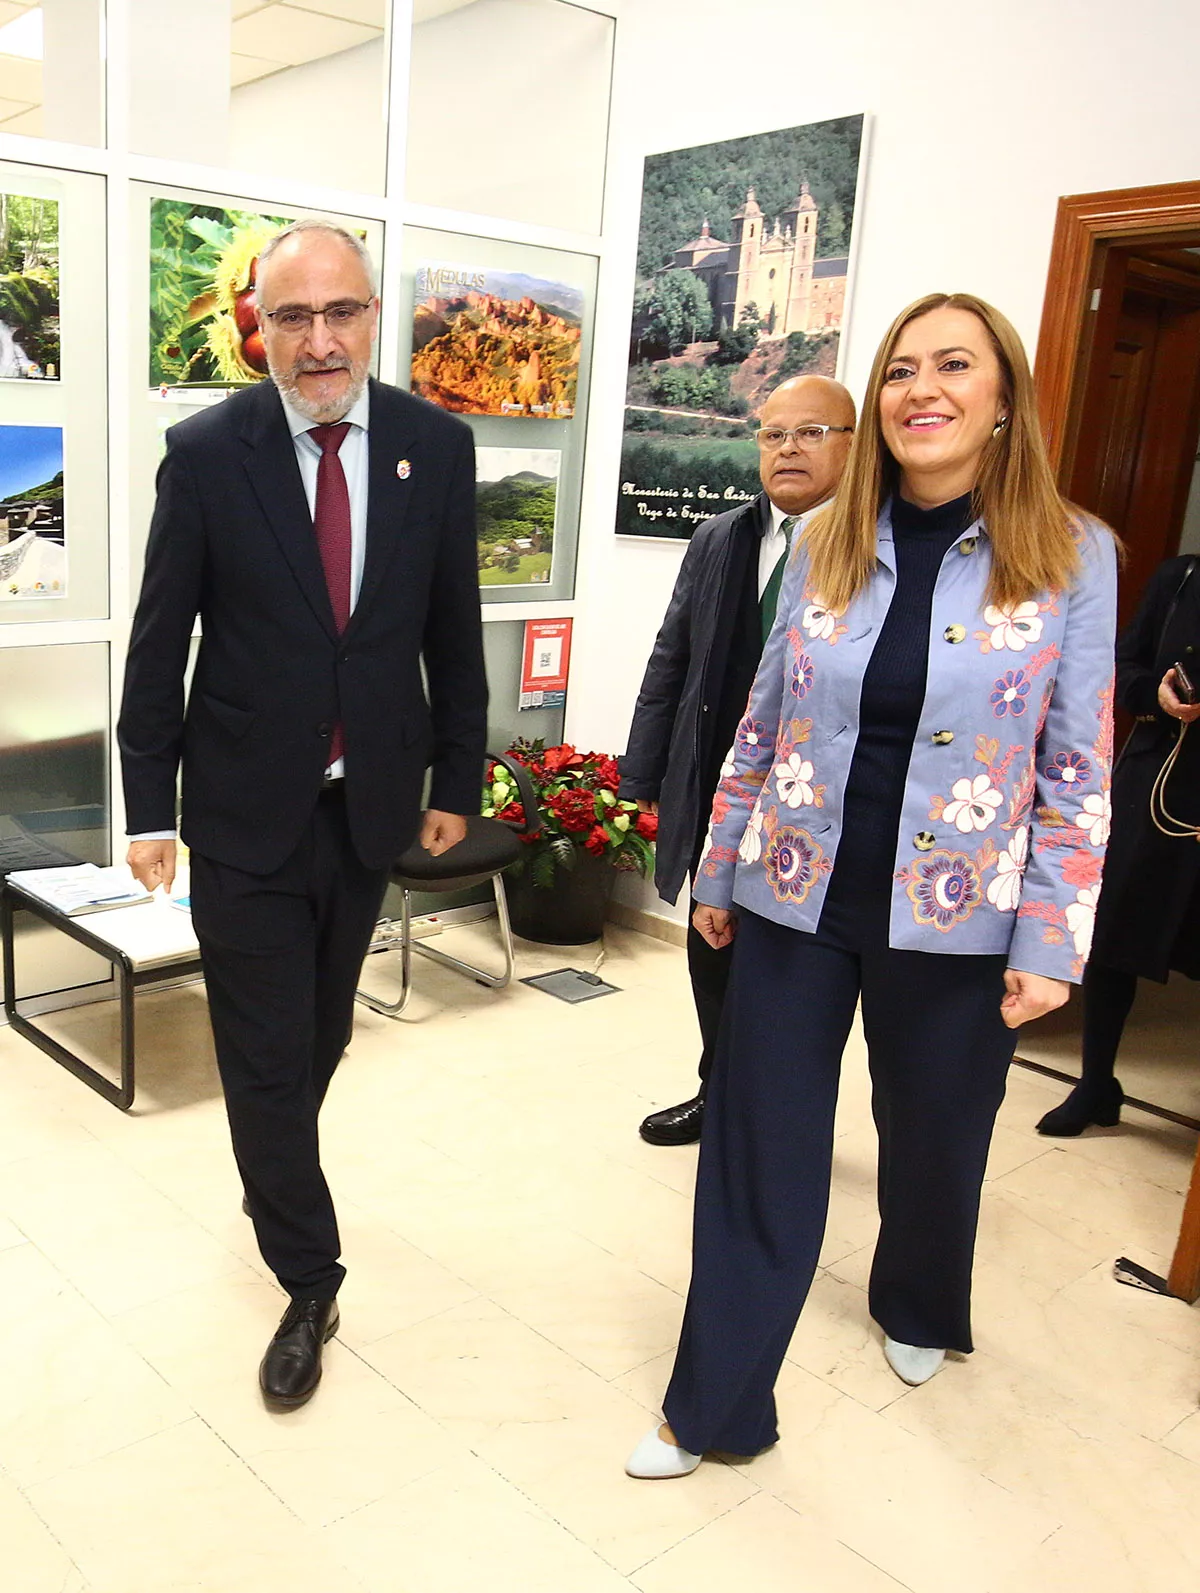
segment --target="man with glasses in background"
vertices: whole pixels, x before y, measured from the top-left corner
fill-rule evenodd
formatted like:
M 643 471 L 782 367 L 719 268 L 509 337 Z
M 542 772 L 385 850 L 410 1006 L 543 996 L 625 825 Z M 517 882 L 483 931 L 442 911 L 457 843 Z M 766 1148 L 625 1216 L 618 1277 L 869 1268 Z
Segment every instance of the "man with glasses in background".
M 641 685 L 622 768 L 621 796 L 658 815 L 655 882 L 660 896 L 673 904 L 686 876 L 696 872 L 721 767 L 743 714 L 765 641 L 773 622 L 786 558 L 805 517 L 833 496 L 845 465 L 855 422 L 855 403 L 841 384 L 822 376 L 799 376 L 776 387 L 762 408 L 757 436 L 762 492 L 754 501 L 702 523 L 692 537 Z M 647 1115 L 638 1132 L 655 1145 L 685 1145 L 701 1138 L 705 1087 L 716 1041 L 732 955 L 731 945 L 715 951 L 690 925 L 687 940 L 689 972 L 701 1035 L 700 1090 L 691 1100 Z
M 170 887 L 175 873 L 176 773 L 183 764 L 182 835 L 191 850 L 191 903 L 238 1170 L 261 1252 L 292 1300 L 260 1366 L 260 1389 L 272 1410 L 294 1410 L 313 1394 L 321 1375 L 322 1346 L 338 1329 L 337 1293 L 344 1277 L 335 1212 L 318 1156 L 318 1112 L 351 1031 L 356 984 L 393 861 L 417 838 L 435 855 L 460 842 L 480 800 L 487 704 L 477 579 L 474 447 L 465 422 L 368 376 L 379 311 L 371 260 L 359 238 L 331 222 L 299 221 L 271 238 L 257 260 L 256 313 L 271 376 L 169 431 L 127 663 L 119 727 L 132 871 L 147 888 Z M 185 712 L 184 679 L 196 615 L 203 631 Z M 426 766 L 432 769 L 428 811 L 420 818 Z

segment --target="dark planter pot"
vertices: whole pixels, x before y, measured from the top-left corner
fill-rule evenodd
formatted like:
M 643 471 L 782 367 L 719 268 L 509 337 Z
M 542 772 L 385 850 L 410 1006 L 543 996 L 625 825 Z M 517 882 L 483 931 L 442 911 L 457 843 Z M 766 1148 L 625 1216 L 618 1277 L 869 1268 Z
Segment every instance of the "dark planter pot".
M 572 870 L 556 869 L 553 884 L 545 889 L 534 886 L 527 868 L 518 876 L 505 875 L 505 888 L 513 931 L 523 938 L 550 945 L 578 945 L 599 939 L 602 934 L 615 873 L 611 865 L 581 851 Z

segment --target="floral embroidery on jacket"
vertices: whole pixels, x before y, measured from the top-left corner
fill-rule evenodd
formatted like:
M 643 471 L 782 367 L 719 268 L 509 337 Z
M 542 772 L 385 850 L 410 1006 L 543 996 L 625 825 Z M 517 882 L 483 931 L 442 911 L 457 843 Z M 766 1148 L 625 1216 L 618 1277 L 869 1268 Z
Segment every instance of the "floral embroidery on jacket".
M 1084 798 L 1078 826 L 1087 833 L 1090 844 L 1094 847 L 1101 848 L 1106 846 L 1110 835 L 1112 810 L 1110 793 L 1106 790 L 1099 793 L 1093 793 Z
M 991 628 L 988 632 L 976 632 L 984 652 L 1008 650 L 1020 652 L 1041 638 L 1044 622 L 1041 617 L 1041 604 L 1031 599 L 1006 608 L 989 605 L 983 611 L 984 623 Z
M 777 793 L 781 801 L 793 809 L 808 805 L 823 806 L 824 786 L 813 786 L 814 764 L 794 751 L 786 761 L 777 765 L 774 771 Z
M 806 653 L 800 652 L 793 662 L 790 669 L 790 691 L 799 699 L 803 699 L 811 688 L 814 680 L 814 670 L 811 660 Z
M 848 627 L 840 623 L 837 613 L 815 603 L 810 603 L 804 610 L 801 623 L 809 639 L 828 641 L 830 645 L 835 645 L 842 635 L 846 634 Z
M 1078 891 L 1075 902 L 1068 905 L 1065 910 L 1066 923 L 1071 934 L 1076 954 L 1085 963 L 1090 953 L 1100 886 L 1096 885 Z
M 770 739 L 765 725 L 747 715 L 739 724 L 736 734 L 736 746 L 738 751 L 748 755 L 752 753 L 761 745 L 768 745 Z M 733 772 L 731 768 L 722 770 L 723 777 L 728 772 Z
M 1045 777 L 1054 783 L 1061 794 L 1090 782 L 1092 774 L 1091 764 L 1086 756 L 1077 750 L 1058 752 L 1045 768 Z
M 964 777 L 955 782 L 952 788 L 952 801 L 946 804 L 941 816 L 946 822 L 953 823 L 958 830 L 965 834 L 986 829 L 995 819 L 1003 800 L 1002 792 L 992 786 L 987 773 L 974 777 Z
M 984 766 L 986 773 L 980 776 L 961 778 L 953 784 L 951 800 L 939 795 L 932 796 L 929 817 L 935 822 L 944 819 L 966 834 L 987 828 L 996 816 L 996 811 L 1003 802 L 1003 789 L 1007 783 L 1012 762 L 1026 749 L 1021 745 L 1011 745 L 1001 759 L 999 740 L 981 734 L 976 737 L 975 761 Z M 1011 805 L 1004 827 L 1011 828 L 1026 815 Z M 1025 811 L 1032 800 L 1032 786 Z
M 762 849 L 762 834 L 764 815 L 760 805 L 756 804 L 751 813 L 738 848 L 738 858 L 748 864 L 756 863 L 761 855 Z
M 945 934 L 970 917 L 976 907 L 983 899 L 979 865 L 969 855 L 939 849 L 913 861 L 897 877 L 907 885 L 907 893 L 913 905 L 914 921 L 930 925 Z M 991 848 L 988 863 L 995 861 L 995 849 Z
M 995 681 L 989 700 L 995 717 L 1000 718 L 1010 715 L 1015 718 L 1024 714 L 1027 706 L 1026 699 L 1032 687 L 1032 681 L 1025 670 L 1008 671 Z
M 1015 912 L 1019 903 L 1029 848 L 1029 827 L 1023 824 L 1012 836 L 1005 850 L 999 853 L 996 861 L 997 875 L 987 884 L 986 893 L 987 900 L 1001 912 Z
M 832 868 L 822 849 L 805 830 L 781 825 L 771 838 L 764 857 L 765 876 L 777 900 L 781 902 L 803 903 L 817 879 Z

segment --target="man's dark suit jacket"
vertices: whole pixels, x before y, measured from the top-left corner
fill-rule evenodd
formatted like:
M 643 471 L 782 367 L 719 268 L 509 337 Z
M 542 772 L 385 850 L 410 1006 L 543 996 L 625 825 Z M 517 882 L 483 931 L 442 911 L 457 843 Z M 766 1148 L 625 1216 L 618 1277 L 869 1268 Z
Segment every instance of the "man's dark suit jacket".
M 273 872 L 298 846 L 321 787 L 336 721 L 344 725 L 347 815 L 355 848 L 366 867 L 386 868 L 417 835 L 425 769 L 432 766 L 429 806 L 462 814 L 478 812 L 486 731 L 486 690 L 478 593 L 473 435 L 464 423 L 420 399 L 370 381 L 368 510 L 364 570 L 359 598 L 342 637 L 338 637 L 292 438 L 276 387 L 269 380 L 171 428 L 160 472 L 143 585 L 132 632 L 118 732 L 130 834 L 174 827 L 177 768 L 183 761 L 182 839 L 203 856 L 256 875 Z M 200 614 L 203 634 L 186 711 L 183 681 L 195 615 Z
M 621 797 L 660 802 L 655 875 L 656 888 L 663 899 L 673 902 L 696 858 L 699 838 L 706 826 L 721 763 L 742 716 L 762 651 L 756 575 L 762 534 L 769 521 L 770 503 L 765 493 L 752 502 L 708 520 L 698 527 L 690 542 L 637 698 L 626 753 L 621 760 Z

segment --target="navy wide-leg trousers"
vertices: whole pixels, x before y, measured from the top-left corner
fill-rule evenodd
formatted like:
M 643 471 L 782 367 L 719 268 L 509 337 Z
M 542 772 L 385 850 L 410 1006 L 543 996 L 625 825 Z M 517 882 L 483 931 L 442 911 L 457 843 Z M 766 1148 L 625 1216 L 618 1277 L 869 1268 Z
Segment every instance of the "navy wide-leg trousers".
M 980 1194 L 995 1117 L 1002 1100 L 1016 1038 L 999 1017 L 1006 957 L 895 951 L 887 945 L 887 903 L 882 901 L 849 913 L 824 914 L 818 934 L 801 933 L 741 909 L 720 1043 L 709 1084 L 696 1190 L 692 1278 L 677 1357 L 664 1405 L 665 1417 L 685 1450 L 752 1454 L 777 1440 L 773 1388 L 816 1269 L 827 1214 L 841 1057 L 859 1001 L 868 1048 L 879 1149 L 880 1232 L 870 1282 L 870 1313 L 893 1339 L 912 1344 L 970 1352 L 970 1285 Z

